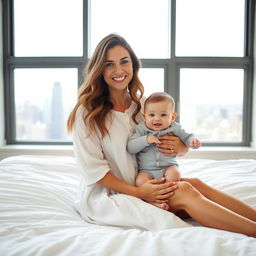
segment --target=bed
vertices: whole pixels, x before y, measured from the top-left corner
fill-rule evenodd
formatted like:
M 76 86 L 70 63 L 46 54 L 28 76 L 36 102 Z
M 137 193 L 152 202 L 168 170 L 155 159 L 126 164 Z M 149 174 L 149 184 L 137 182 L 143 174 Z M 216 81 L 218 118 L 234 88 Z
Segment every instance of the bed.
M 0 256 L 65 255 L 71 256 L 82 255 L 116 255 L 121 256 L 148 255 L 169 255 L 180 256 L 187 255 L 218 256 L 222 255 L 227 256 L 241 255 L 256 256 L 256 239 L 239 234 L 204 227 L 192 220 L 188 220 L 192 226 L 184 228 L 176 228 L 155 232 L 139 230 L 135 228 L 124 229 L 120 227 L 102 226 L 86 223 L 75 210 L 73 204 L 79 187 L 80 174 L 73 157 L 57 156 L 15 156 L 0 160 Z M 197 176 L 209 184 L 244 201 L 251 206 L 256 207 L 256 160 L 245 159 L 235 160 L 224 160 L 220 161 L 201 159 L 180 159 L 179 164 L 184 176 L 191 177 Z

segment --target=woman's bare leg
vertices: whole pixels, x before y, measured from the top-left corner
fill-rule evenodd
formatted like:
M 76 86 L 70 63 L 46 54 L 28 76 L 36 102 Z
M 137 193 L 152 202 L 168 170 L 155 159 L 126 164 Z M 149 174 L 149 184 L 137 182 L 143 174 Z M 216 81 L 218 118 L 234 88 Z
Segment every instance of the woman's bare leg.
M 140 186 L 146 182 L 147 181 L 152 179 L 152 177 L 146 173 L 142 171 L 140 171 L 136 178 L 135 184 L 137 185 L 135 186 Z M 169 206 L 167 202 L 162 203 L 148 202 L 149 203 L 157 207 L 165 210 L 169 210 Z
M 206 184 L 200 180 L 196 178 L 190 178 L 192 179 L 184 178 L 181 179 L 187 182 L 188 182 L 199 191 L 199 192 L 212 201 L 234 212 L 251 220 L 256 221 L 256 209 L 255 209 L 241 201 L 225 193 L 211 187 Z
M 170 197 L 169 202 L 172 212 L 175 212 L 180 210 L 184 210 L 194 219 L 203 225 L 208 227 L 220 229 L 244 234 L 250 236 L 256 237 L 256 222 L 251 220 L 236 213 L 210 200 L 203 195 L 190 184 L 191 183 L 181 181 L 183 182 L 178 182 L 178 187 L 175 191 L 174 195 Z

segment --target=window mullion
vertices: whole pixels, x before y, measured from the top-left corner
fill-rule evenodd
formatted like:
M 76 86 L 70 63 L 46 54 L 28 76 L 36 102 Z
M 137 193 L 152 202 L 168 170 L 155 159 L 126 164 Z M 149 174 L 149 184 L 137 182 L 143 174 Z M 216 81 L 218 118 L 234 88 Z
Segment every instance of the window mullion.
M 171 40 L 170 39 L 171 46 L 170 44 L 171 57 L 168 64 L 168 68 L 169 72 L 168 72 L 166 80 L 167 80 L 167 92 L 171 94 L 174 98 L 176 102 L 176 111 L 180 110 L 179 109 L 179 77 L 177 71 L 176 52 L 176 4 L 176 0 L 171 0 L 171 8 L 170 19 L 171 27 L 170 25 L 171 32 L 170 30 Z M 179 119 L 179 117 L 177 117 L 177 122 Z
M 84 58 L 80 57 L 10 57 L 8 61 L 9 63 L 10 64 L 15 66 L 16 67 L 78 67 L 82 65 L 84 61 Z

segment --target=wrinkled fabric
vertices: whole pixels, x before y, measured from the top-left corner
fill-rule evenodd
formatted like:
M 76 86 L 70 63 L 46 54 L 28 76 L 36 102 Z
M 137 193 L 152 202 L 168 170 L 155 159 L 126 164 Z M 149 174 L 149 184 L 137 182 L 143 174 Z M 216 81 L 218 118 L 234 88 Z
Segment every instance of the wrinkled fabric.
M 63 256 L 93 256 L 97 255 L 104 256 L 139 256 L 143 255 L 152 256 L 158 255 L 165 256 L 173 255 L 186 256 L 220 256 L 255 256 L 256 248 L 256 239 L 239 234 L 203 227 L 195 222 L 191 222 L 194 226 L 183 228 L 175 228 L 158 231 L 144 231 L 135 227 L 131 228 L 116 227 L 92 224 L 85 221 L 73 207 L 73 203 L 77 196 L 82 173 L 77 166 L 73 157 L 50 156 L 19 156 L 4 159 L 0 164 L 0 256 L 50 256 L 54 255 Z M 180 167 L 186 177 L 199 177 L 210 185 L 236 197 L 255 208 L 256 206 L 256 160 L 231 160 L 219 161 L 199 159 L 180 159 Z M 157 218 L 156 222 L 161 226 L 161 219 Z

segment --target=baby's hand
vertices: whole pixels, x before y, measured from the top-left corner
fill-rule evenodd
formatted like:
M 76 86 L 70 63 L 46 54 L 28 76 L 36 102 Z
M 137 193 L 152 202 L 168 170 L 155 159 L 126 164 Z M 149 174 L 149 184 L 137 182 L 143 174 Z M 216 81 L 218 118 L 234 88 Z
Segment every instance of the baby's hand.
M 147 136 L 147 142 L 150 144 L 155 143 L 156 144 L 160 144 L 161 143 L 160 140 L 157 139 L 154 135 L 150 134 L 148 135 Z
M 201 142 L 197 139 L 193 139 L 190 144 L 190 145 L 192 148 L 196 148 L 196 149 L 200 147 L 201 146 Z

